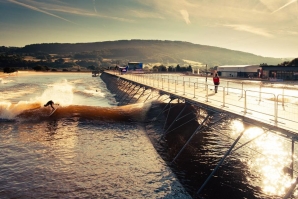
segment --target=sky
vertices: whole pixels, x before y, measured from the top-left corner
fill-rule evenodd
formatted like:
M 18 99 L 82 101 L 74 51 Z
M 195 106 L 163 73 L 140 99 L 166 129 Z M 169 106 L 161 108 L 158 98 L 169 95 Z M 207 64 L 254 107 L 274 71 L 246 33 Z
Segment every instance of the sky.
M 218 47 L 251 53 L 265 57 L 288 58 L 298 58 L 298 0 L 0 0 L 0 46 L 9 46 L 22 47 L 29 44 L 44 43 L 80 43 L 137 39 L 148 40 L 160 40 L 183 41 L 198 44 Z

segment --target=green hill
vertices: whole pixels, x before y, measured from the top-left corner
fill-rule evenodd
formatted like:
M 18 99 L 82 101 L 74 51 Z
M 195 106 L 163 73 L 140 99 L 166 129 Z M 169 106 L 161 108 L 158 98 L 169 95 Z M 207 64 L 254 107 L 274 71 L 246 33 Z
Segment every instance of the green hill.
M 76 43 L 72 44 L 68 43 L 53 43 L 31 44 L 17 50 L 23 53 L 33 53 L 42 52 L 52 54 L 71 54 L 96 51 L 97 54 L 103 58 L 136 61 L 146 63 L 175 63 L 180 64 L 184 62 L 184 60 L 189 60 L 213 66 L 233 64 L 258 64 L 262 63 L 273 64 L 278 64 L 285 60 L 274 58 L 259 56 L 249 53 L 204 45 L 195 44 L 187 42 L 177 41 L 146 40 L 120 40 L 118 41 L 111 41 L 88 43 Z

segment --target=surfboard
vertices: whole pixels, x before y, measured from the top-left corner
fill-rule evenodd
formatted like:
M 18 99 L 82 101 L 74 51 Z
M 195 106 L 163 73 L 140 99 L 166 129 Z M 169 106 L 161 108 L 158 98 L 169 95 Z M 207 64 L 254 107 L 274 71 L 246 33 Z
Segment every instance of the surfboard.
M 49 115 L 49 118 L 58 108 L 58 107 L 54 109 Z

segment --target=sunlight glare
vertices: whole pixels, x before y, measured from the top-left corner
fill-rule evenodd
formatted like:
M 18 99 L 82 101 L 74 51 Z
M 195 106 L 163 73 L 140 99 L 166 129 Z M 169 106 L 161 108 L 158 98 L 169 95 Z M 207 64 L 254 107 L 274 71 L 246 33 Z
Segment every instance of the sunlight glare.
M 242 121 L 237 120 L 233 120 L 231 124 L 232 129 L 235 134 L 237 134 L 243 131 L 244 130 L 244 126 Z
M 252 127 L 247 129 L 246 130 L 244 135 L 246 139 L 253 139 L 258 136 L 262 134 L 263 132 L 264 134 L 264 130 L 260 128 L 256 127 Z
M 288 148 L 286 148 L 287 144 L 284 140 L 277 136 L 271 134 L 266 136 L 260 137 L 250 144 L 250 148 L 254 148 L 254 151 L 260 152 L 255 154 L 248 162 L 249 170 L 254 170 L 258 172 L 261 177 L 262 183 L 261 187 L 265 193 L 270 194 L 277 195 L 281 195 L 285 194 L 286 190 L 291 184 L 292 180 L 290 174 L 287 172 L 285 172 L 285 168 L 289 168 L 291 161 L 291 154 Z M 262 132 L 255 129 L 253 129 L 257 131 L 251 131 L 254 132 Z M 249 137 L 250 132 L 246 135 Z

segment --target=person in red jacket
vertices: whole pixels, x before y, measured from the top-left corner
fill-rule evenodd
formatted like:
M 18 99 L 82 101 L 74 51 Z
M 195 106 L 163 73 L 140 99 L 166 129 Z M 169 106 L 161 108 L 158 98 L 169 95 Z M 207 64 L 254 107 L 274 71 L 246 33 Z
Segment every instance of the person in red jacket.
M 220 80 L 217 73 L 216 73 L 213 78 L 213 82 L 215 86 L 215 93 L 217 93 L 218 87 L 219 83 L 220 85 Z

